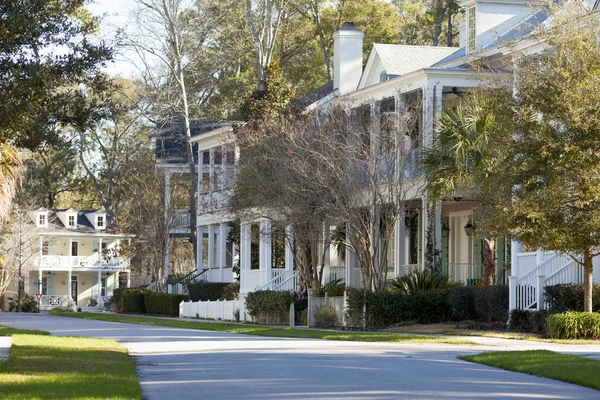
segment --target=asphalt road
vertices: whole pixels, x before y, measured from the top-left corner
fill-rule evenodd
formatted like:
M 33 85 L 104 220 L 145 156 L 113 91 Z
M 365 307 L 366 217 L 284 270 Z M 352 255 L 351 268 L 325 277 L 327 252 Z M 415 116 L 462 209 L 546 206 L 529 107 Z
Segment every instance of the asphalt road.
M 0 325 L 46 330 L 55 335 L 67 335 L 101 337 L 117 340 L 127 347 L 137 362 L 139 379 L 146 399 L 342 399 L 600 399 L 600 391 L 589 389 L 544 378 L 505 371 L 458 360 L 456 355 L 477 353 L 487 350 L 503 350 L 511 347 L 508 341 L 486 341 L 486 345 L 479 346 L 320 341 L 316 340 L 267 338 L 184 329 L 156 327 L 67 318 L 47 315 L 0 313 Z M 598 346 L 592 348 L 570 347 L 574 353 L 600 353 Z M 528 346 L 521 341 L 514 348 L 524 349 Z

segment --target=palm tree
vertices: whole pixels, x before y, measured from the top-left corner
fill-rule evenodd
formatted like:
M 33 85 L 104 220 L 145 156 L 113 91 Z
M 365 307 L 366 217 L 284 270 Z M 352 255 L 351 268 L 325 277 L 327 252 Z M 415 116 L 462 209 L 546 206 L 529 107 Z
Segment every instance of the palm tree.
M 423 171 L 428 183 L 427 188 L 432 198 L 437 199 L 459 195 L 477 199 L 479 178 L 490 171 L 494 164 L 495 157 L 491 157 L 492 139 L 498 131 L 497 122 L 493 113 L 488 112 L 489 103 L 473 97 L 464 105 L 459 107 L 455 110 L 451 109 L 444 110 L 442 117 L 437 122 L 436 134 L 431 148 L 424 151 L 422 163 Z M 495 268 L 495 242 L 483 232 L 479 232 L 483 235 L 483 247 L 482 286 L 493 285 Z

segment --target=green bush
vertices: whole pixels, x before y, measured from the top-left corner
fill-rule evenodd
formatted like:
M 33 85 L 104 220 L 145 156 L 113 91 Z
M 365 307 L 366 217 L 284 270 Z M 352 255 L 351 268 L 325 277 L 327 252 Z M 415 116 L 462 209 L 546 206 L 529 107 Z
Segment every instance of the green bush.
M 538 311 L 531 311 L 514 309 L 510 314 L 509 330 L 514 331 L 545 334 L 546 332 L 546 319 L 550 313 L 546 310 Z
M 336 326 L 337 320 L 337 312 L 334 306 L 330 304 L 322 304 L 324 305 L 317 306 L 314 312 L 315 324 L 317 327 L 322 328 L 332 327 Z
M 113 290 L 113 294 L 111 300 L 114 307 L 115 311 L 121 313 L 125 312 L 124 301 L 124 297 L 126 293 L 144 293 L 149 291 L 143 288 L 128 288 L 124 287 L 122 288 L 118 288 Z
M 140 314 L 145 314 L 146 312 L 145 300 L 144 299 L 145 292 L 141 291 L 136 291 L 132 292 L 125 292 L 123 296 L 123 313 Z
M 208 282 L 200 282 L 188 283 L 188 290 L 190 298 L 193 302 L 200 301 L 204 301 L 211 300 L 209 301 L 224 300 L 233 300 L 239 297 L 239 283 L 230 283 Z
M 21 300 L 21 312 L 26 313 L 37 313 L 39 312 L 37 299 L 35 297 L 23 292 Z M 16 312 L 18 307 L 17 298 L 13 298 L 9 303 L 9 312 Z
M 477 315 L 477 320 L 487 322 L 499 321 L 504 322 L 508 321 L 509 297 L 509 287 L 506 285 L 494 285 L 496 286 L 482 287 L 473 287 L 475 304 L 474 304 Z
M 144 294 L 145 306 L 147 314 L 164 315 L 178 317 L 179 315 L 179 306 L 182 301 L 188 301 L 189 299 L 188 295 L 176 294 L 170 294 L 162 293 L 148 292 Z
M 584 311 L 584 288 L 583 284 L 562 284 L 558 285 L 548 286 L 545 289 L 546 300 L 551 310 L 560 313 L 566 311 Z M 592 294 L 593 306 L 592 308 L 594 312 L 600 312 L 600 284 L 594 284 Z
M 450 284 L 449 275 L 442 275 L 434 273 L 431 269 L 426 269 L 422 271 L 414 270 L 404 276 L 400 276 L 390 281 L 390 286 L 403 294 L 414 294 L 418 292 L 435 290 L 447 288 Z
M 477 310 L 475 306 L 475 294 L 474 287 L 470 286 L 453 289 L 450 293 L 448 299 L 452 314 L 452 319 L 456 321 L 477 320 Z
M 246 299 L 246 306 L 248 313 L 253 319 L 255 322 L 264 323 L 284 323 L 284 322 L 289 314 L 290 303 L 294 301 L 294 297 L 293 293 L 285 291 L 271 291 L 268 290 L 249 293 Z
M 547 326 L 547 333 L 549 337 L 560 339 L 600 339 L 600 313 L 589 313 L 570 311 L 562 313 L 549 315 L 546 320 Z
M 346 290 L 346 287 L 344 283 L 342 283 L 341 279 L 339 280 L 333 281 L 328 283 L 323 286 L 322 291 L 322 295 L 324 296 L 326 292 L 328 296 L 333 297 L 340 297 L 344 295 L 344 291 Z

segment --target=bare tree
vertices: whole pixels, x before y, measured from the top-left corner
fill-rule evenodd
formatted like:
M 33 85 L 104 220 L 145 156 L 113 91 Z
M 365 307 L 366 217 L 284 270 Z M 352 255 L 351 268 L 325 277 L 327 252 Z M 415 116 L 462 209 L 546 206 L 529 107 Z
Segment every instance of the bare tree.
M 231 205 L 235 212 L 270 218 L 293 227 L 293 238 L 295 259 L 303 281 L 311 288 L 320 290 L 326 251 L 332 240 L 330 225 L 340 228 L 346 234 L 340 235 L 342 244 L 356 256 L 361 270 L 363 288 L 367 290 L 383 290 L 387 279 L 388 262 L 387 251 L 395 226 L 405 202 L 405 196 L 413 181 L 404 180 L 409 161 L 410 141 L 405 134 L 415 120 L 412 113 L 402 116 L 386 116 L 384 124 L 375 123 L 359 111 L 349 112 L 339 105 L 320 115 L 284 115 L 274 120 L 238 132 L 238 140 L 243 149 Z

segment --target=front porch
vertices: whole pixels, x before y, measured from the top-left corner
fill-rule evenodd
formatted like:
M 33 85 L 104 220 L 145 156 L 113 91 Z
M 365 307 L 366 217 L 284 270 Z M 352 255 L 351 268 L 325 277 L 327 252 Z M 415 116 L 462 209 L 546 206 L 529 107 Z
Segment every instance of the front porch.
M 44 269 L 40 268 L 36 271 L 27 271 L 25 292 L 31 295 L 42 295 L 39 301 L 40 311 L 47 311 L 53 308 L 80 308 L 101 309 L 113 294 L 114 289 L 124 286 L 129 287 L 130 275 L 129 271 L 122 272 L 118 270 L 97 270 L 93 271 Z

